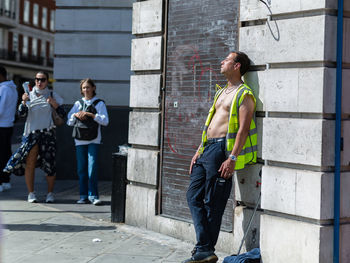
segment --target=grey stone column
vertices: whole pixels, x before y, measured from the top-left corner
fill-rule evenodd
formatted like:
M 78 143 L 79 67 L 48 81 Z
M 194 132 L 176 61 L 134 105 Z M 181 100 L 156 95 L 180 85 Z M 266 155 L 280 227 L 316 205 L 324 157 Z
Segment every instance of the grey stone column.
M 132 41 L 131 50 L 131 70 L 135 73 L 130 80 L 131 85 L 130 90 L 130 106 L 132 110 L 129 117 L 129 142 L 133 146 L 129 150 L 128 159 L 127 179 L 132 183 L 127 186 L 126 215 L 126 223 L 144 227 L 148 227 L 150 219 L 156 212 L 156 206 L 149 210 L 148 204 L 152 203 L 155 204 L 156 200 L 158 181 L 158 170 L 160 139 L 160 118 L 161 110 L 160 106 L 163 54 L 163 0 L 152 0 L 139 2 L 133 4 L 133 21 L 132 32 L 135 37 Z

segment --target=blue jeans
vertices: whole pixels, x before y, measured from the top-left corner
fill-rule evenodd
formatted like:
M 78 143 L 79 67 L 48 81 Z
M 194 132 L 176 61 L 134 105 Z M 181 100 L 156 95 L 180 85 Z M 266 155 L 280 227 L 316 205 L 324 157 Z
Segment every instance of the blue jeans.
M 197 239 L 196 250 L 200 252 L 209 251 L 214 251 L 220 229 L 222 218 L 232 187 L 232 178 L 226 180 L 220 177 L 220 173 L 218 171 L 221 165 L 227 158 L 225 155 L 225 141 L 221 141 L 206 146 L 203 153 L 200 158 L 198 158 L 192 169 L 190 184 L 187 193 L 187 201 L 191 212 Z
M 80 194 L 80 198 L 87 199 L 91 200 L 99 198 L 98 189 L 98 156 L 99 144 L 90 144 L 86 145 L 82 145 L 76 146 L 77 167 L 77 171 L 79 178 Z

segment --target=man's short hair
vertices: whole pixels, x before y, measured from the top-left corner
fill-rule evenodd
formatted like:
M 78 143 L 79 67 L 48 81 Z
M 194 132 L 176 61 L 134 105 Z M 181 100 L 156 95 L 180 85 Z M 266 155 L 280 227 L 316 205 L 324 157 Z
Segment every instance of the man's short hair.
M 0 75 L 4 77 L 4 79 L 7 79 L 7 70 L 4 68 L 6 67 L 0 66 Z
M 237 51 L 233 51 L 231 52 L 236 54 L 234 61 L 239 63 L 241 64 L 240 71 L 242 77 L 249 69 L 250 67 L 250 60 L 248 56 L 243 52 Z

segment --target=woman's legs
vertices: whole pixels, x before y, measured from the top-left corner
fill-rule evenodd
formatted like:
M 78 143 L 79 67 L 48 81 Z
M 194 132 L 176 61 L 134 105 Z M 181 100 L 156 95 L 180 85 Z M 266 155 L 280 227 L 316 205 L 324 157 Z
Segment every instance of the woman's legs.
M 28 154 L 26 161 L 25 172 L 25 179 L 28 191 L 29 192 L 34 192 L 34 176 L 35 168 L 39 150 L 38 144 L 35 144 L 32 148 Z
M 80 196 L 81 199 L 87 199 L 88 197 L 88 145 L 80 145 L 76 146 L 77 169 L 78 176 L 79 176 Z
M 99 199 L 98 188 L 98 154 L 99 144 L 89 144 L 88 147 L 88 165 L 89 185 L 89 199 Z
M 47 174 L 46 178 L 48 186 L 48 193 L 53 192 L 55 180 L 56 178 L 56 176 L 48 176 Z

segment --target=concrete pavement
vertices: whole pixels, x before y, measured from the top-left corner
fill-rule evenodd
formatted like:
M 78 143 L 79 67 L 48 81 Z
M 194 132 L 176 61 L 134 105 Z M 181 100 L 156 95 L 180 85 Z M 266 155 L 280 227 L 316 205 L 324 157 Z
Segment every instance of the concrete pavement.
M 58 262 L 91 263 L 100 262 L 104 263 L 115 262 L 122 263 L 173 262 L 180 262 L 190 256 L 193 245 L 164 235 L 123 224 L 110 223 L 110 192 L 111 182 L 100 182 L 99 187 L 101 200 L 105 203 L 101 206 L 75 204 L 78 197 L 78 181 L 57 181 L 56 188 L 56 204 L 45 204 L 46 185 L 45 178 L 39 172 L 35 179 L 36 191 L 41 202 L 32 204 L 26 202 L 27 192 L 23 177 L 12 176 L 13 189 L 0 193 L 0 203 L 1 215 L 4 226 L 1 241 L 0 263 L 24 263 Z M 217 252 L 221 262 L 225 254 Z

